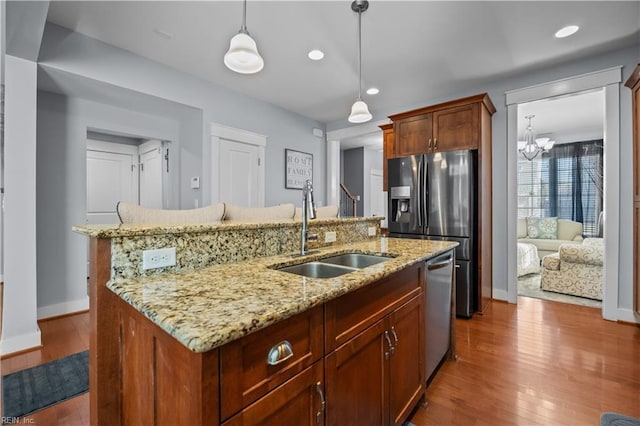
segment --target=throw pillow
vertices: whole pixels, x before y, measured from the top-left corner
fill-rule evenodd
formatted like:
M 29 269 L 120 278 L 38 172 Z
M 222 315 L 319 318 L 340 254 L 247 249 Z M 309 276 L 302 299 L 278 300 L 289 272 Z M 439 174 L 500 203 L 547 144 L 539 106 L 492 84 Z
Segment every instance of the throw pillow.
M 537 239 L 557 239 L 558 232 L 557 217 L 545 218 L 536 218 L 528 217 L 527 220 L 527 226 L 528 238 Z

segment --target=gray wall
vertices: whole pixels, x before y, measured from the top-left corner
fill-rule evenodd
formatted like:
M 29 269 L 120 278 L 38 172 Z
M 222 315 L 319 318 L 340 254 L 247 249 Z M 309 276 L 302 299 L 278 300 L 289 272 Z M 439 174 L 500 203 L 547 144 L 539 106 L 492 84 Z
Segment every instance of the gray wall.
M 45 313 L 76 309 L 86 297 L 86 239 L 71 232 L 71 226 L 85 222 L 86 203 L 85 174 L 86 129 L 92 129 L 171 141 L 172 165 L 175 173 L 171 182 L 171 202 L 174 208 L 193 208 L 195 204 L 204 205 L 211 203 L 211 151 L 210 122 L 267 135 L 265 205 L 284 203 L 300 204 L 301 191 L 284 189 L 284 148 L 292 148 L 313 154 L 316 201 L 322 206 L 325 199 L 325 143 L 312 135 L 313 127 L 325 129 L 322 124 L 274 106 L 214 85 L 194 77 L 54 25 L 46 24 L 39 59 L 39 81 L 42 88 L 67 94 L 61 95 L 40 90 L 38 98 L 37 252 L 38 256 L 38 310 Z M 201 190 L 191 190 L 189 182 L 191 176 L 202 176 Z
M 505 239 L 507 218 L 507 117 L 505 102 L 505 92 L 622 65 L 623 69 L 623 83 L 628 79 L 640 57 L 640 45 L 585 59 L 570 62 L 550 68 L 544 68 L 512 76 L 497 76 L 494 83 L 480 86 L 444 97 L 430 98 L 426 93 L 423 102 L 399 107 L 373 111 L 373 120 L 383 120 L 389 115 L 466 96 L 487 92 L 498 110 L 493 116 L 492 128 L 493 132 L 492 142 L 493 172 L 493 270 L 494 276 L 493 285 L 494 289 L 507 293 L 507 265 L 505 261 L 508 250 L 514 249 L 507 246 Z M 618 305 L 620 309 L 632 309 L 632 239 L 628 232 L 632 225 L 632 136 L 631 97 L 630 90 L 620 84 L 620 167 L 618 171 L 620 178 L 620 203 L 618 211 L 607 214 L 619 214 L 621 234 L 619 240 L 619 296 Z M 345 128 L 350 126 L 346 119 L 326 124 L 328 131 Z
M 357 216 L 363 216 L 363 209 L 365 197 L 364 176 L 364 148 L 353 148 L 355 149 L 344 150 L 342 154 L 342 163 L 344 164 L 343 175 L 343 183 L 355 197 L 360 196 L 360 200 L 357 203 Z

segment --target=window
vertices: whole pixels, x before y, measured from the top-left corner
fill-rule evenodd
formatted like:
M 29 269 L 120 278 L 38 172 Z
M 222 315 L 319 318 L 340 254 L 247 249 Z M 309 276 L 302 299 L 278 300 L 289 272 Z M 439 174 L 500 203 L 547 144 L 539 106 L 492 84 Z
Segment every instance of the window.
M 598 236 L 598 219 L 603 206 L 603 157 L 603 145 L 602 140 L 555 145 L 547 154 L 546 152 L 540 158 L 529 161 L 520 157 L 518 163 L 518 217 L 558 217 L 583 223 L 583 232 L 586 237 Z

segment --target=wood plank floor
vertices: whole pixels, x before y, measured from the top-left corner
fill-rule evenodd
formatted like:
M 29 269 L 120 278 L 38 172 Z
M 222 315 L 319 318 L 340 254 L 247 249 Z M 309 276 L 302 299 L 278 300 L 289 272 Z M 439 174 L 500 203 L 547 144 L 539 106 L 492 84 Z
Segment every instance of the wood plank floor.
M 438 425 L 528 425 L 598 425 L 600 414 L 605 411 L 613 411 L 640 418 L 640 328 L 632 325 L 619 324 L 601 319 L 600 310 L 520 297 L 518 306 L 496 302 L 484 316 L 475 316 L 470 320 L 457 320 L 458 361 L 445 363 L 427 391 L 428 406 L 417 409 L 411 420 L 417 426 Z M 2 375 L 80 351 L 88 348 L 88 313 L 40 323 L 43 342 L 43 349 L 2 360 Z M 88 393 L 30 416 L 33 425 L 89 425 Z

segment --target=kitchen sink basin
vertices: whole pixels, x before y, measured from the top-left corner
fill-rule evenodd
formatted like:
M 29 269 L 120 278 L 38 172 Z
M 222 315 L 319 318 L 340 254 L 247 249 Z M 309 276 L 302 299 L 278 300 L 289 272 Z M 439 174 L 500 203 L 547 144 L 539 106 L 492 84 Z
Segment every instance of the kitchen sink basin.
M 313 278 L 333 278 L 389 260 L 389 257 L 356 253 L 344 253 L 315 261 L 311 261 L 290 266 L 275 268 L 276 270 Z
M 321 259 L 320 262 L 344 266 L 361 269 L 383 262 L 388 261 L 390 258 L 382 256 L 373 255 L 358 253 L 346 253 L 344 254 L 338 255 L 327 258 Z
M 309 262 L 280 268 L 276 270 L 314 278 L 331 278 L 343 275 L 356 270 L 357 269 L 341 266 L 318 262 Z

